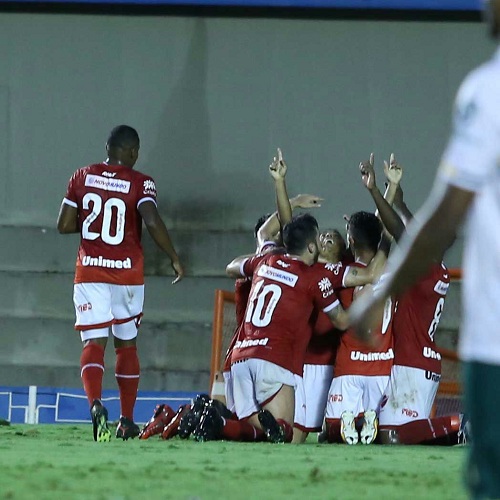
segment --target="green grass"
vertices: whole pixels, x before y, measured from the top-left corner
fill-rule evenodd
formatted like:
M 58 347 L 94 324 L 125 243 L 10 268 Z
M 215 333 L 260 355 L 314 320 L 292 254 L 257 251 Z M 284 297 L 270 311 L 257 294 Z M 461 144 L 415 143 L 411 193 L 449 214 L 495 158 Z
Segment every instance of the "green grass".
M 462 447 L 380 446 L 317 445 L 311 437 L 305 445 L 274 445 L 266 443 L 198 442 L 175 439 L 168 441 L 152 438 L 146 441 L 132 440 L 125 442 L 113 438 L 111 443 L 93 443 L 91 425 L 13 425 L 0 427 L 0 499 L 90 499 L 123 500 L 149 498 L 153 500 L 168 499 L 320 499 L 357 500 L 362 498 L 379 499 L 448 499 L 459 500 L 467 498 L 461 480 L 466 449 Z

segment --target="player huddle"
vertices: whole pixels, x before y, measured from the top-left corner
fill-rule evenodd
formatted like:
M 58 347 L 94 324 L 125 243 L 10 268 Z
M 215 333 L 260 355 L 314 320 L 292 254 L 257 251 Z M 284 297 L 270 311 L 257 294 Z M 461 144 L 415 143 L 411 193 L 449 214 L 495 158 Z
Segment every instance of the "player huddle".
M 449 283 L 448 271 L 439 255 L 424 277 L 402 296 L 387 299 L 379 326 L 361 340 L 349 326 L 349 307 L 361 294 L 368 293 L 384 279 L 383 270 L 393 240 L 396 245 L 412 215 L 404 203 L 401 185 L 402 169 L 392 154 L 384 169 L 388 187 L 383 196 L 376 184 L 373 155 L 360 165 L 361 180 L 373 198 L 377 213 L 357 212 L 347 218 L 346 240 L 337 229 L 320 229 L 315 218 L 306 212 L 292 217 L 292 209 L 319 207 L 322 199 L 304 194 L 289 200 L 285 180 L 287 167 L 280 150 L 268 169 L 274 181 L 278 208 L 276 213 L 262 218 L 256 226 L 257 249 L 254 255 L 238 257 L 227 266 L 227 275 L 235 279 L 237 327 L 227 353 L 223 370 L 224 391 L 214 390 L 211 399 L 206 395 L 198 396 L 193 405 L 181 407 L 176 415 L 167 405 L 159 405 L 139 436 L 142 440 L 159 433 L 166 439 L 178 434 L 182 439 L 192 435 L 199 441 L 221 439 L 245 441 L 304 442 L 309 432 L 321 432 L 319 440 L 334 443 L 419 443 L 456 444 L 459 439 L 461 416 L 430 418 L 441 374 L 440 356 L 434 342 L 434 335 L 442 312 Z

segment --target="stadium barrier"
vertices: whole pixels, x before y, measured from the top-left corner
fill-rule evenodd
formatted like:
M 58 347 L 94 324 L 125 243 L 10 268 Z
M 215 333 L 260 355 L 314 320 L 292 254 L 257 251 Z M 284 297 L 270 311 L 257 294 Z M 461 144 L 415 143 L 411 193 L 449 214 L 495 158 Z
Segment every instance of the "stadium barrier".
M 212 389 L 216 373 L 222 370 L 225 355 L 237 326 L 235 315 L 235 292 L 217 289 L 215 292 L 212 337 L 212 344 L 209 392 Z M 438 350 L 442 357 L 442 372 L 440 384 L 435 402 L 432 416 L 438 416 L 452 414 L 462 411 L 462 391 L 460 383 L 460 367 L 457 353 L 453 350 L 438 346 Z M 460 269 L 449 269 L 451 282 L 460 282 L 462 276 Z
M 50 423 L 91 423 L 89 405 L 83 389 L 60 388 L 31 386 L 27 387 L 10 387 L 0 386 L 0 418 L 12 423 L 25 423 L 29 424 Z M 139 425 L 147 422 L 151 417 L 156 404 L 166 403 L 175 411 L 183 404 L 192 403 L 197 393 L 191 392 L 173 392 L 139 391 L 134 412 L 134 419 Z M 104 390 L 102 400 L 108 410 L 110 421 L 118 420 L 120 413 L 118 390 Z

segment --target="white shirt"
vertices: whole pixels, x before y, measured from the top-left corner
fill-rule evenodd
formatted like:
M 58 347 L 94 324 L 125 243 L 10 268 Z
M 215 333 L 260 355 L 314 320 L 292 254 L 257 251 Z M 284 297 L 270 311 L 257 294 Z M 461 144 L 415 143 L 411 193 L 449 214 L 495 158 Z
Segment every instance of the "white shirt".
M 462 302 L 463 310 L 462 328 L 459 346 L 460 357 L 466 361 L 477 361 L 490 364 L 500 365 L 500 48 L 492 59 L 469 74 L 462 84 L 456 97 L 453 134 L 443 156 L 439 177 L 449 184 L 476 193 L 466 221 L 463 261 Z

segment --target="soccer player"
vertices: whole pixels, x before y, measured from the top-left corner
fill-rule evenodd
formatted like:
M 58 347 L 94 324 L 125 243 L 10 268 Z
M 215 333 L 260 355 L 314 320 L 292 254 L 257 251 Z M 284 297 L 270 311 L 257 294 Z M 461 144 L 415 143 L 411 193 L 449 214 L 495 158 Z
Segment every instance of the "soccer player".
M 342 334 L 335 362 L 335 374 L 329 391 L 325 417 L 328 442 L 344 442 L 351 445 L 357 444 L 360 439 L 363 444 L 370 444 L 375 440 L 377 433 L 377 415 L 383 392 L 388 382 L 394 356 L 392 333 L 392 319 L 394 306 L 390 298 L 385 305 L 383 321 L 378 325 L 374 334 L 377 338 L 377 343 L 369 348 L 358 340 L 354 331 L 350 329 Z M 355 262 L 351 264 L 352 268 L 365 268 L 375 255 L 382 236 L 382 225 L 374 214 L 361 211 L 353 214 L 348 220 L 348 240 Z M 351 287 L 337 292 L 344 308 L 348 308 L 359 293 L 363 293 L 361 287 L 355 288 Z M 361 415 L 363 422 L 360 433 L 356 426 L 356 418 Z
M 394 346 L 394 365 L 391 371 L 390 381 L 385 392 L 379 416 L 380 432 L 380 442 L 387 443 L 417 444 L 422 443 L 457 444 L 460 421 L 459 415 L 430 418 L 433 404 L 441 376 L 441 356 L 437 350 L 434 338 L 444 307 L 446 294 L 449 286 L 448 270 L 442 262 L 442 254 L 433 263 L 428 272 L 403 294 L 396 298 L 396 311 L 393 324 Z M 360 169 L 364 183 L 373 198 L 382 221 L 397 242 L 405 231 L 405 225 L 389 202 L 394 199 L 398 210 L 404 210 L 406 220 L 410 221 L 414 217 L 404 203 L 400 182 L 402 175 L 402 169 L 391 154 L 390 163 L 385 162 L 385 172 L 389 183 L 384 198 L 377 187 L 372 157 L 369 163 L 360 164 Z M 404 396 L 412 393 L 411 400 Z
M 302 377 L 304 355 L 311 333 L 308 322 L 314 308 L 321 308 L 340 329 L 347 327 L 347 315 L 340 306 L 331 286 L 327 270 L 317 262 L 319 254 L 319 233 L 316 220 L 307 213 L 293 219 L 283 230 L 283 237 L 287 255 L 272 255 L 233 262 L 227 269 L 231 276 L 253 275 L 252 289 L 246 311 L 243 339 L 235 344 L 232 357 L 232 371 L 234 379 L 234 393 L 236 409 L 239 418 L 253 418 L 254 425 L 261 424 L 271 440 L 292 441 L 296 376 Z M 279 429 L 273 428 L 268 419 L 270 415 L 277 420 Z M 254 417 L 258 414 L 258 422 Z
M 370 327 L 379 320 L 381 306 L 389 295 L 400 294 L 426 272 L 435 258 L 444 252 L 454 238 L 461 223 L 466 220 L 462 289 L 463 317 L 458 351 L 463 362 L 465 406 L 470 418 L 473 435 L 466 472 L 470 498 L 500 498 L 500 476 L 498 472 L 500 461 L 500 436 L 495 412 L 500 406 L 500 338 L 498 331 L 500 320 L 499 298 L 500 294 L 500 235 L 496 229 L 500 221 L 499 195 L 500 191 L 500 51 L 494 57 L 467 76 L 461 86 L 456 98 L 453 132 L 443 155 L 432 192 L 402 240 L 399 249 L 389 260 L 387 279 L 373 295 L 353 306 L 352 312 L 358 333 L 368 339 Z M 492 0 L 485 5 L 491 35 L 497 39 L 500 35 L 500 0 Z
M 132 420 L 139 382 L 140 370 L 136 344 L 136 339 L 143 308 L 144 293 L 143 252 L 141 241 L 142 220 L 155 242 L 169 257 L 175 274 L 174 284 L 182 279 L 184 272 L 165 225 L 157 210 L 157 194 L 154 179 L 133 169 L 139 154 L 140 141 L 136 130 L 126 125 L 119 125 L 112 130 L 106 144 L 107 160 L 81 168 L 72 175 L 58 216 L 57 225 L 60 234 L 80 233 L 81 240 L 77 256 L 73 298 L 76 315 L 75 329 L 80 332 L 83 348 L 80 361 L 82 382 L 91 408 L 94 439 L 99 442 L 109 441 L 111 434 L 107 424 L 108 413 L 101 401 L 105 351 L 110 327 L 112 331 L 116 356 L 115 374 L 119 389 L 121 413 L 115 436 L 125 440 L 139 435 L 139 428 Z
M 324 313 L 319 312 L 317 317 L 311 319 L 317 323 L 311 323 L 315 335 L 311 337 L 305 357 L 302 377 L 297 377 L 295 396 L 294 443 L 302 443 L 306 438 L 308 433 L 314 430 L 320 430 L 324 417 L 328 393 L 331 384 L 333 372 L 333 364 L 337 349 L 340 333 L 333 328 Z M 389 246 L 383 245 L 367 267 L 351 266 L 352 256 L 351 251 L 346 251 L 345 244 L 339 232 L 334 230 L 324 231 L 321 238 L 320 259 L 324 264 L 324 268 L 330 272 L 330 281 L 334 291 L 347 287 L 362 286 L 372 282 L 377 276 L 386 260 Z M 291 211 L 288 201 L 285 179 L 287 167 L 283 160 L 280 149 L 277 157 L 270 167 L 270 172 L 275 181 L 278 210 L 281 221 L 286 222 L 291 218 Z M 376 251 L 378 242 L 381 238 L 379 229 L 378 240 L 375 245 Z

